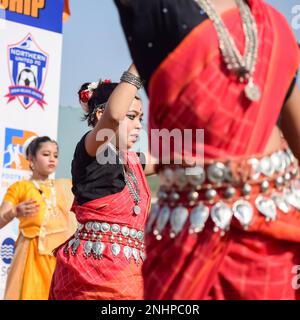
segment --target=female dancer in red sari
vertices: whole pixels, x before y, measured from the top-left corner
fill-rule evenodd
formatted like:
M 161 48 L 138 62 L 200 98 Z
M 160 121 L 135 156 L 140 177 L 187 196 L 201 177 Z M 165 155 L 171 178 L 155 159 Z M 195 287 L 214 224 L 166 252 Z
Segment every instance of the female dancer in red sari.
M 149 129 L 178 129 L 183 133 L 185 129 L 204 129 L 204 144 L 193 142 L 193 148 L 186 159 L 200 160 L 195 157 L 199 146 L 203 146 L 205 159 L 202 165 L 185 175 L 184 165 L 174 165 L 179 154 L 171 151 L 171 165 L 164 164 L 164 154 L 158 155 L 161 162 L 159 169 L 162 180 L 158 203 L 153 206 L 147 227 L 147 259 L 144 265 L 145 295 L 146 299 L 296 299 L 297 293 L 295 266 L 300 264 L 300 197 L 297 183 L 298 173 L 298 163 L 293 154 L 300 160 L 300 95 L 294 80 L 299 63 L 299 50 L 291 30 L 282 15 L 262 0 L 210 0 L 155 0 L 147 2 L 141 0 L 129 1 L 115 0 L 121 16 L 121 20 L 132 56 L 142 77 L 148 81 L 147 90 L 150 98 Z M 282 132 L 293 152 L 288 148 L 276 123 L 282 110 Z
M 75 213 L 79 224 L 78 229 L 72 238 L 56 251 L 57 263 L 51 286 L 50 299 L 91 299 L 95 300 L 108 299 L 141 299 L 143 295 L 142 263 L 145 258 L 144 249 L 144 227 L 150 203 L 150 195 L 146 179 L 139 159 L 136 153 L 127 151 L 137 140 L 141 127 L 142 107 L 141 102 L 137 95 L 137 89 L 141 84 L 133 65 L 128 71 L 123 74 L 120 85 L 114 84 L 107 81 L 96 83 L 84 84 L 79 92 L 80 100 L 86 113 L 86 118 L 93 129 L 85 135 L 77 145 L 72 164 L 73 192 L 75 196 L 75 201 L 72 209 Z M 117 142 L 111 141 L 108 145 L 103 143 L 108 139 L 112 139 L 116 133 Z

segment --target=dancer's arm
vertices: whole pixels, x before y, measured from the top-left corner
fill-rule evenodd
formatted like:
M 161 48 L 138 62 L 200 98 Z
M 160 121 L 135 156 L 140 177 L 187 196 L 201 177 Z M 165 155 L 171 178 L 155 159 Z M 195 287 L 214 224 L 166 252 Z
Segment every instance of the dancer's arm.
M 284 106 L 282 110 L 282 130 L 283 134 L 294 154 L 300 162 L 300 92 L 298 86 L 296 85 L 293 90 L 291 95 Z
M 126 82 L 121 82 L 114 90 L 109 99 L 106 107 L 101 117 L 94 128 L 87 136 L 85 140 L 85 146 L 87 151 L 90 156 L 96 156 L 97 150 L 98 148 L 112 138 L 117 131 L 119 127 L 121 121 L 125 118 L 128 111 L 137 93 L 138 89 L 133 85 Z M 138 77 L 138 73 L 133 63 L 127 71 Z
M 7 225 L 10 222 L 15 218 L 25 217 L 28 216 L 32 216 L 38 213 L 39 207 L 39 205 L 37 205 L 36 201 L 32 200 L 28 200 L 30 201 L 25 201 L 15 206 L 10 202 L 6 201 L 4 201 L 0 207 L 0 229 Z
M 0 229 L 4 227 L 5 226 L 16 217 L 16 214 L 14 206 L 11 203 L 7 202 L 3 202 L 1 206 L 0 207 Z

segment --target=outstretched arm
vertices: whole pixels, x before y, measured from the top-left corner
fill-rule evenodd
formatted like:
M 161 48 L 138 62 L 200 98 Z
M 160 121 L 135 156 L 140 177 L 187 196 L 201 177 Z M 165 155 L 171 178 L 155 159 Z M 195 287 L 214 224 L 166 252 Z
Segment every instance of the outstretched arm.
M 39 205 L 33 200 L 29 200 L 21 203 L 16 206 L 14 206 L 11 202 L 5 201 L 4 201 L 0 207 L 0 229 L 7 225 L 10 222 L 16 217 L 18 218 L 20 217 L 33 216 L 37 214 L 39 209 Z
M 14 207 L 11 203 L 7 202 L 3 202 L 1 206 L 0 207 L 0 229 L 7 225 L 7 224 L 15 218 L 16 214 L 14 208 Z
M 121 82 L 114 90 L 111 95 L 107 103 L 107 105 L 101 117 L 94 128 L 87 136 L 85 140 L 85 146 L 87 151 L 90 156 L 96 156 L 97 151 L 100 146 L 106 143 L 107 140 L 110 140 L 117 131 L 121 122 L 125 117 L 137 93 L 138 88 L 129 83 L 125 82 Z M 129 67 L 128 71 L 135 76 L 138 77 L 138 72 L 133 64 Z M 101 129 L 103 133 L 103 137 L 101 134 Z

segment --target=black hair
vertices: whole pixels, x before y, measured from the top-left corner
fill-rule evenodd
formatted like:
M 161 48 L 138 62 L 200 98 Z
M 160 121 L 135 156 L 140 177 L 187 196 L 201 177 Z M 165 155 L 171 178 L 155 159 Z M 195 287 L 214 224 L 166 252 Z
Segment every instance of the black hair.
M 31 156 L 35 157 L 37 153 L 40 149 L 43 143 L 49 142 L 54 143 L 58 146 L 57 142 L 56 141 L 51 139 L 47 136 L 41 136 L 43 137 L 38 137 L 31 141 L 26 150 L 26 157 L 28 160 L 29 156 Z
M 93 90 L 93 93 L 90 99 L 88 100 L 87 104 L 88 108 L 88 112 L 84 115 L 83 120 L 87 120 L 88 121 L 88 125 L 93 127 L 95 126 L 97 121 L 95 112 L 99 106 L 107 102 L 114 89 L 115 89 L 118 84 L 118 83 L 107 82 L 103 82 L 100 80 L 97 88 Z M 87 82 L 82 85 L 78 92 L 79 100 L 80 102 L 81 100 L 81 92 L 88 89 L 87 88 L 91 84 Z

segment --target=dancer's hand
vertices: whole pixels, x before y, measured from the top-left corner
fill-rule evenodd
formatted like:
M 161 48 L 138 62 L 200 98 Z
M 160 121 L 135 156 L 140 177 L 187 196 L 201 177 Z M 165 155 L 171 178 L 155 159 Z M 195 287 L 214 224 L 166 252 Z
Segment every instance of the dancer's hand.
M 16 206 L 16 217 L 21 218 L 21 217 L 34 216 L 38 213 L 39 207 L 39 205 L 34 200 L 31 200 L 23 202 Z

